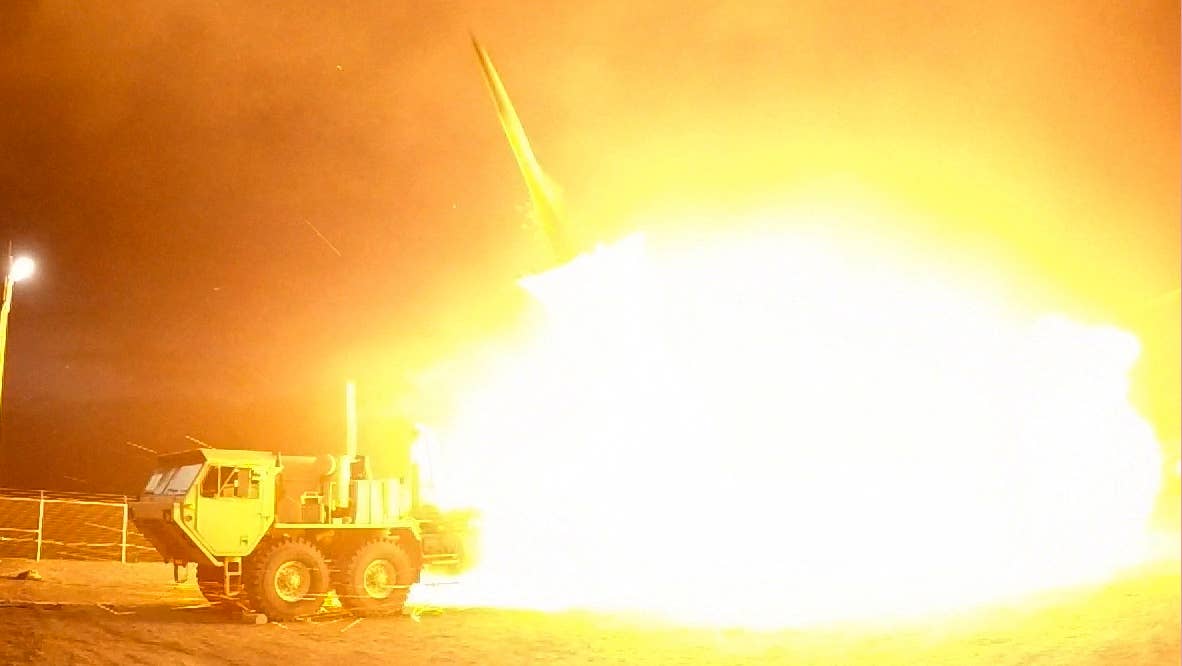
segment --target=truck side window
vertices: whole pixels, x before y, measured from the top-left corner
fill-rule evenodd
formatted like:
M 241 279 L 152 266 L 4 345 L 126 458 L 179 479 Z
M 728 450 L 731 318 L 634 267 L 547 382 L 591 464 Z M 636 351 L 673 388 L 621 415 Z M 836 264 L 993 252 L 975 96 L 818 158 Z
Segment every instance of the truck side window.
M 240 468 L 225 466 L 211 466 L 207 471 L 202 483 L 201 496 L 215 498 L 246 498 L 255 499 L 259 497 L 260 476 L 257 471 L 246 468 Z
M 235 470 L 237 481 L 237 496 L 245 498 L 256 499 L 259 497 L 259 492 L 261 475 L 256 469 L 242 468 Z
M 211 466 L 207 471 L 202 483 L 201 496 L 206 497 L 235 497 L 237 475 L 234 467 Z
M 232 467 L 220 467 L 219 470 L 221 485 L 219 491 L 219 496 L 225 498 L 238 496 L 237 489 L 238 478 L 236 469 Z
M 201 496 L 206 497 L 218 497 L 221 485 L 221 481 L 220 476 L 221 468 L 217 466 L 210 466 L 207 470 L 202 482 L 201 491 Z

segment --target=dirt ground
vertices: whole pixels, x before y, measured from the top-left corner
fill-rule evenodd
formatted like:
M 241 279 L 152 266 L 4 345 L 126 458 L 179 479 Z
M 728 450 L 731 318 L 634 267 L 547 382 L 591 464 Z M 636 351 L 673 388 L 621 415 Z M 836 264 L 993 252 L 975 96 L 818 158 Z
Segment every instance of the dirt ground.
M 361 664 L 397 662 L 407 664 L 831 664 L 989 664 L 1178 664 L 1182 658 L 1180 643 L 1180 567 L 1177 560 L 1160 561 L 1129 572 L 1109 585 L 1043 594 L 1018 606 L 996 607 L 892 627 L 836 626 L 807 630 L 758 631 L 685 628 L 632 617 L 570 612 L 553 614 L 487 609 L 424 609 L 419 613 L 383 618 L 327 617 L 313 621 L 251 625 L 204 606 L 193 584 L 174 585 L 168 565 L 99 562 L 0 560 L 0 663 L 97 664 L 165 663 L 170 664 Z M 34 567 L 44 580 L 12 580 L 12 574 Z

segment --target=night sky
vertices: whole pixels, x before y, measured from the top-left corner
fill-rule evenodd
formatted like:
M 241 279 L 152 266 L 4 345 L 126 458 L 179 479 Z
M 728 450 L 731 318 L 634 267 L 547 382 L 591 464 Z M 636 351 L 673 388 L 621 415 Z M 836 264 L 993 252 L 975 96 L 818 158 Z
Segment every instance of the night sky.
M 191 436 L 217 446 L 309 452 L 337 450 L 343 441 L 342 383 L 349 376 L 361 382 L 364 438 L 405 438 L 420 369 L 437 366 L 516 317 L 525 298 L 513 280 L 546 266 L 548 247 L 528 222 L 526 196 L 479 73 L 468 33 L 479 36 L 499 68 L 542 161 L 593 238 L 610 239 L 628 230 L 629 213 L 668 203 L 713 205 L 838 179 L 924 213 L 913 231 L 953 248 L 973 247 L 1040 281 L 1052 305 L 1092 320 L 1116 323 L 1137 333 L 1145 347 L 1133 395 L 1166 442 L 1178 438 L 1179 136 L 1178 3 L 856 3 L 838 8 L 814 1 L 754 10 L 752 3 L 151 2 L 87 3 L 12 1 L 0 4 L 0 237 L 39 261 L 36 279 L 18 285 L 10 325 L 0 435 L 3 486 L 133 493 L 152 458 L 127 443 L 167 452 L 193 447 Z

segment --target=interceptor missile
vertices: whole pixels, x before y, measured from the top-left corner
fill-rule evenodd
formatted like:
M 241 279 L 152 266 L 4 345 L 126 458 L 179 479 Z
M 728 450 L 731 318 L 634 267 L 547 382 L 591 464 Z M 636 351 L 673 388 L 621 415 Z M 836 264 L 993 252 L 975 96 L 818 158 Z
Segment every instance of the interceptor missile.
M 493 100 L 501 124 L 521 172 L 530 196 L 534 216 L 546 235 L 558 262 L 564 263 L 576 256 L 561 209 L 558 189 L 542 170 L 536 159 L 522 125 L 498 75 L 487 53 L 473 36 L 472 41 L 480 62 L 485 81 Z

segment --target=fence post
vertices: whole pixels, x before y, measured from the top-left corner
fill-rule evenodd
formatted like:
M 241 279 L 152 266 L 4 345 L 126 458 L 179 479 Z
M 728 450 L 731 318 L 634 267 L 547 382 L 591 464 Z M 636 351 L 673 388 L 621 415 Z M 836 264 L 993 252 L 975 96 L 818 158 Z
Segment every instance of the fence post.
M 121 557 L 121 563 L 126 563 L 128 526 L 128 511 L 129 509 L 126 496 L 124 498 L 123 505 L 122 528 Z
M 44 518 L 45 504 L 44 489 L 40 493 L 37 531 L 36 560 L 38 562 L 40 561 L 42 552 L 43 532 Z

